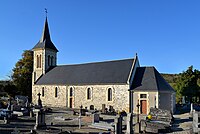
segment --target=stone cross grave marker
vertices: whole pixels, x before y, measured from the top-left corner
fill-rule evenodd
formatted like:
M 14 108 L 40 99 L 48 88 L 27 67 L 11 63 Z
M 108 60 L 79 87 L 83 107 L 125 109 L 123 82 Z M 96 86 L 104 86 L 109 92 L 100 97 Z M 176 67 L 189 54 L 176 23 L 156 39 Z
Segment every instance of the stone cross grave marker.
M 38 104 L 39 108 L 42 108 L 42 102 L 40 98 L 41 93 L 40 95 L 40 93 L 36 94 L 38 95 Z

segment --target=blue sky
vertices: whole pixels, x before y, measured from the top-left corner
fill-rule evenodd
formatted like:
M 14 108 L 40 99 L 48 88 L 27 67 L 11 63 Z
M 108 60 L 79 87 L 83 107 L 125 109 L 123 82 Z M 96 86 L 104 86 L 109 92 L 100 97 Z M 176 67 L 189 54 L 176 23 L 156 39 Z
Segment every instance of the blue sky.
M 200 20 L 200 0 L 124 0 L 61 0 L 57 1 L 53 0 L 31 0 L 33 1 L 21 0 L 16 1 L 10 0 L 1 0 L 0 3 L 0 63 L 0 80 L 7 79 L 16 63 L 21 57 L 23 50 L 30 50 L 38 42 L 41 36 L 45 18 L 44 8 L 48 8 L 48 19 L 51 35 L 51 39 L 59 50 L 58 55 L 58 64 L 70 64 L 91 62 L 132 58 L 138 53 L 141 66 L 155 66 L 160 73 L 179 73 L 185 70 L 191 65 L 200 70 Z

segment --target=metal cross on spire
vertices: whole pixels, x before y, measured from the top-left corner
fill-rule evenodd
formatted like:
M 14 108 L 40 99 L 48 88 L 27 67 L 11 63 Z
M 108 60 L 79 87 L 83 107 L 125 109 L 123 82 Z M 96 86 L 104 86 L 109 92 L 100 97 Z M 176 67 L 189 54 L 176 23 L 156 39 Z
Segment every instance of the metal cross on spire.
M 46 18 L 48 13 L 47 8 L 45 8 Z

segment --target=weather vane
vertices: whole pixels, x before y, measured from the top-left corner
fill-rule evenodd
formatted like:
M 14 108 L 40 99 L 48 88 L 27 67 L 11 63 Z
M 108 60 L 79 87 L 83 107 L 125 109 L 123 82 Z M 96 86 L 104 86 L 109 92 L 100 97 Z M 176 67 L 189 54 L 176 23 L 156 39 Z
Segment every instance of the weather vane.
M 47 16 L 47 12 L 48 14 L 47 8 L 45 8 L 46 18 Z

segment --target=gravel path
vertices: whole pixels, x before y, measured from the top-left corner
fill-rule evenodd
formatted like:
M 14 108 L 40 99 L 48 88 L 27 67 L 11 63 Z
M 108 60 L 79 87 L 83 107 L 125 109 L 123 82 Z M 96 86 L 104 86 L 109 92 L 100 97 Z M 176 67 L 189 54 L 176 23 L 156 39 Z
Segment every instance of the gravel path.
M 174 123 L 172 127 L 173 134 L 188 134 L 192 133 L 192 128 L 191 130 L 192 126 L 192 118 L 190 118 L 190 114 L 189 113 L 185 113 L 183 114 L 178 114 L 174 115 L 175 121 L 174 119 Z

